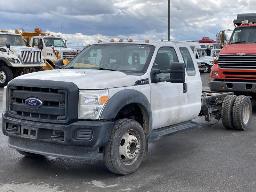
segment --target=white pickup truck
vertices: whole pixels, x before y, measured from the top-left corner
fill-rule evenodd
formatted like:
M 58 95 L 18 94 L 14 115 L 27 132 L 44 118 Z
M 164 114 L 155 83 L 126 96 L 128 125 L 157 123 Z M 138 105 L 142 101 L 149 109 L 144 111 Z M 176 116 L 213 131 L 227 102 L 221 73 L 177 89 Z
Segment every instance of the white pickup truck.
M 0 87 L 2 87 L 6 86 L 9 81 L 14 78 L 20 75 L 41 70 L 44 65 L 44 63 L 42 57 L 41 51 L 37 48 L 26 47 L 25 42 L 20 34 L 17 34 L 6 31 L 0 31 Z
M 138 169 L 142 162 L 148 149 L 148 142 L 164 135 L 196 126 L 191 120 L 203 115 L 208 122 L 211 116 L 222 120 L 225 127 L 229 129 L 245 130 L 250 122 L 252 110 L 250 98 L 243 96 L 235 96 L 230 93 L 220 93 L 202 92 L 202 82 L 196 61 L 191 49 L 186 43 L 172 42 L 148 43 L 122 42 L 94 44 L 86 48 L 63 69 L 33 73 L 21 76 L 11 81 L 5 89 L 5 102 L 2 127 L 4 135 L 9 136 L 9 145 L 23 155 L 32 157 L 37 156 L 50 156 L 76 158 L 91 158 L 102 157 L 107 168 L 114 173 L 124 175 L 134 172 Z
M 42 56 L 46 63 L 47 63 L 53 67 L 51 68 L 55 68 L 54 66 L 57 61 L 61 59 L 66 60 L 69 62 L 71 60 L 77 55 L 78 51 L 74 49 L 70 48 L 67 47 L 66 42 L 65 40 L 60 37 L 52 36 L 45 36 L 41 35 L 43 36 L 36 36 L 32 37 L 29 43 L 29 46 L 32 47 L 40 48 L 42 51 Z

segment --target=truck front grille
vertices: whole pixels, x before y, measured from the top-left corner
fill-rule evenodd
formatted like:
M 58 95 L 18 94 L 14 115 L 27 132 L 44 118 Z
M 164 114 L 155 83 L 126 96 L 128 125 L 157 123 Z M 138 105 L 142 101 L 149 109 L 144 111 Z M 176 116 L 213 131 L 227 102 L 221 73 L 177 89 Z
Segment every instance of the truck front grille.
M 71 83 L 59 82 L 46 81 L 36 80 L 13 80 L 8 87 L 8 100 L 7 98 L 8 109 L 7 111 L 10 116 L 21 119 L 34 121 L 45 122 L 66 123 L 77 118 L 77 114 L 78 96 L 78 89 L 75 85 Z M 25 101 L 31 98 L 36 98 L 42 102 L 40 106 L 31 106 Z M 61 84 L 61 86 L 58 85 Z
M 21 51 L 21 55 L 22 61 L 24 64 L 38 64 L 42 62 L 42 58 L 41 51 Z
M 239 71 L 235 70 L 237 71 L 224 71 L 223 73 L 225 76 L 225 78 L 230 79 L 239 79 L 237 78 L 247 80 L 249 79 L 252 80 L 256 80 L 256 69 L 255 72 L 251 71 L 253 72 L 249 72 L 244 70 Z
M 77 52 L 63 52 L 63 59 L 65 59 L 72 60 L 75 56 L 76 58 Z
M 218 61 L 219 66 L 220 68 L 224 68 L 231 69 L 229 68 L 236 69 L 256 69 L 256 55 L 242 55 L 244 56 L 236 55 L 220 55 Z

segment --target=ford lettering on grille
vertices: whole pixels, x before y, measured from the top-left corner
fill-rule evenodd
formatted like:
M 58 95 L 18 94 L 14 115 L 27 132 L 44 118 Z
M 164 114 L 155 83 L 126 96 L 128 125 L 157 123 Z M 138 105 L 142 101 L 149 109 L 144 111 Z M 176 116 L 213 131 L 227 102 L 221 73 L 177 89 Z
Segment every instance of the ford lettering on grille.
M 31 107 L 38 107 L 42 106 L 43 102 L 39 99 L 35 98 L 30 97 L 32 98 L 28 98 L 25 100 L 25 104 Z

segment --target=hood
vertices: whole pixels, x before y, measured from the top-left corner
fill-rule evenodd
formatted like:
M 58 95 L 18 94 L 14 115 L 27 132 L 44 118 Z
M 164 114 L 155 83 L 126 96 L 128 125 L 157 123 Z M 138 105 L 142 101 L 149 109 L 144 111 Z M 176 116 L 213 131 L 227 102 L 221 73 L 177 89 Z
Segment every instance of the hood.
M 28 79 L 47 80 L 58 81 L 71 82 L 77 85 L 79 89 L 91 89 L 89 90 L 97 89 L 118 88 L 118 87 L 133 86 L 137 80 L 142 79 L 138 76 L 130 75 L 120 72 L 116 71 L 108 71 L 104 70 L 104 71 L 99 70 L 87 69 L 60 69 L 62 70 L 57 70 L 43 71 L 24 75 L 16 78 L 17 79 Z
M 245 54 L 252 55 L 256 55 L 256 45 L 255 43 L 253 44 L 229 44 L 227 45 L 221 50 L 220 55 L 241 55 Z
M 76 49 L 68 48 L 54 47 L 55 50 L 61 52 L 77 52 L 77 50 Z
M 21 51 L 40 51 L 40 49 L 32 47 L 20 46 L 11 46 L 11 48 L 10 48 L 13 53 L 16 54 L 20 55 L 21 53 Z

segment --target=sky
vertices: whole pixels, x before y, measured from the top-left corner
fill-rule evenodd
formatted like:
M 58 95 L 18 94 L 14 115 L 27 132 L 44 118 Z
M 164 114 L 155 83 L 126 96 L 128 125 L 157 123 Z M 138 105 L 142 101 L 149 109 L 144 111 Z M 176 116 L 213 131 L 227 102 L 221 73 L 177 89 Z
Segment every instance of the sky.
M 37 25 L 44 31 L 48 31 L 63 35 L 67 38 L 75 37 L 78 42 L 87 40 L 91 41 L 96 39 L 112 37 L 131 37 L 139 39 L 167 39 L 167 0 L 7 0 L 0 0 L 0 29 L 11 29 L 22 28 L 26 31 L 32 31 Z M 233 28 L 232 22 L 238 13 L 246 13 L 256 11 L 256 0 L 171 0 L 171 35 L 173 39 L 180 40 L 197 40 L 204 36 L 215 38 L 217 32 L 223 29 Z

